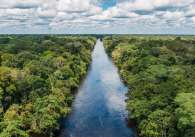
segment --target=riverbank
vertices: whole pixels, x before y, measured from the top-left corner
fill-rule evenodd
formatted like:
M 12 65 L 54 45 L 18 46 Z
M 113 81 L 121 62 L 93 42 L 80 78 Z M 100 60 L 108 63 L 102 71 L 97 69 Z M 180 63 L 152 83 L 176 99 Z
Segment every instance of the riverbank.
M 139 136 L 148 137 L 162 137 L 166 136 L 177 137 L 193 137 L 195 129 L 192 119 L 184 122 L 183 119 L 191 119 L 194 114 L 192 110 L 188 108 L 188 102 L 194 108 L 193 101 L 195 97 L 194 94 L 194 88 L 193 84 L 195 80 L 194 62 L 195 58 L 195 50 L 193 44 L 195 40 L 184 37 L 166 36 L 141 37 L 119 36 L 115 36 L 111 37 L 107 37 L 103 40 L 107 51 L 119 69 L 120 74 L 129 89 L 127 96 L 127 109 L 129 113 L 129 119 L 133 119 L 136 120 L 138 133 Z
M 0 100 L 0 122 L 0 136 L 4 137 L 11 136 L 30 137 L 37 136 L 53 136 L 53 132 L 59 130 L 59 121 L 62 116 L 67 116 L 71 110 L 71 106 L 74 96 L 74 91 L 79 87 L 79 83 L 86 74 L 88 66 L 91 60 L 91 55 L 95 42 L 95 38 L 91 37 L 68 37 L 43 35 L 43 36 L 30 35 L 18 36 L 13 35 L 11 36 L 3 36 L 4 41 L 0 45 L 1 46 L 0 51 L 0 93 L 1 91 Z

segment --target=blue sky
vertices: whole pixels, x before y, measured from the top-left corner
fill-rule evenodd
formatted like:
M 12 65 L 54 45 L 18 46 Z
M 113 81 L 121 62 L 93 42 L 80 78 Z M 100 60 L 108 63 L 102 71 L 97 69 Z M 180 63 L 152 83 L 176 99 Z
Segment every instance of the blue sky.
M 3 34 L 18 33 L 22 34 L 30 33 L 37 34 L 44 33 L 67 34 L 114 34 L 195 34 L 195 0 L 0 0 L 0 33 Z
M 117 0 L 105 0 L 101 1 L 101 2 L 100 6 L 105 10 L 109 8 L 110 7 L 112 7 L 116 5 L 117 4 Z

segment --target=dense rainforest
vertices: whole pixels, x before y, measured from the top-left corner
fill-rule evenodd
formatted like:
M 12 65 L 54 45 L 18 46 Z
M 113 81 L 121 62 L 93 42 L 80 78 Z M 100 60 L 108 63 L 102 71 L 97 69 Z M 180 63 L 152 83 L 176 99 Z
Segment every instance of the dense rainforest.
M 59 129 L 59 121 L 61 117 L 66 117 L 71 109 L 71 104 L 73 100 L 75 91 L 78 87 L 82 79 L 86 72 L 91 59 L 91 53 L 95 44 L 95 38 L 91 37 L 56 36 L 44 35 L 24 35 L 26 36 L 18 35 L 2 35 L 0 38 L 0 137 L 24 137 L 53 136 L 53 132 Z
M 112 36 L 104 38 L 104 44 L 107 52 L 112 58 L 116 65 L 118 66 L 120 74 L 129 89 L 127 96 L 127 109 L 129 112 L 129 120 L 135 120 L 137 128 L 138 136 L 143 137 L 195 137 L 195 38 L 190 36 L 182 36 L 178 37 L 174 36 Z

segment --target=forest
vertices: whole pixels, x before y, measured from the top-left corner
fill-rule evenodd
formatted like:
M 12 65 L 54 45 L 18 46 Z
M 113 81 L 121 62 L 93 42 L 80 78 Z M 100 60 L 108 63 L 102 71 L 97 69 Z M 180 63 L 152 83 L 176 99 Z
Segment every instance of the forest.
M 127 109 L 129 113 L 128 121 L 135 121 L 138 137 L 195 137 L 195 63 L 195 38 L 192 36 L 110 36 L 104 38 L 104 44 L 107 52 L 119 69 L 119 72 L 123 80 L 127 85 L 129 90 L 127 94 Z
M 59 122 L 62 117 L 66 117 L 71 110 L 71 104 L 74 98 L 75 92 L 86 73 L 91 60 L 91 53 L 94 47 L 96 40 L 94 37 L 84 36 L 66 36 L 44 35 L 1 35 L 0 38 L 0 137 L 29 137 L 27 136 L 36 137 L 53 136 L 54 131 L 59 130 L 60 126 Z

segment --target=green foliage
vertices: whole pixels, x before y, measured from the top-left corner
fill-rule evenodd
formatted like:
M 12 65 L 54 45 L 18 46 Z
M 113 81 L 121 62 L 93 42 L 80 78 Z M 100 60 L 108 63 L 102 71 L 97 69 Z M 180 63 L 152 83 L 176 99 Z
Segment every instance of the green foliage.
M 82 79 L 85 75 L 91 59 L 91 54 L 93 47 L 95 44 L 95 38 L 87 37 L 44 36 L 16 36 L 0 36 L 0 137 L 25 137 L 32 136 L 30 137 L 43 136 L 53 136 L 53 131 L 59 129 L 59 121 L 61 117 L 66 117 L 71 110 L 71 104 L 73 100 L 74 91 L 79 85 Z
M 22 129 L 24 128 L 23 125 L 21 118 L 20 114 L 19 116 L 20 110 L 20 106 L 13 104 L 6 112 L 3 119 L 0 123 L 1 127 L 0 125 L 0 132 L 1 130 L 0 135 L 2 137 L 12 137 L 17 136 L 22 137 L 26 137 L 30 136 Z
M 176 117 L 177 115 L 178 121 L 177 126 L 178 128 L 185 137 L 194 135 L 195 133 L 195 93 L 194 91 L 191 93 L 180 93 L 176 96 L 175 101 L 178 105 L 179 106 L 175 111 Z
M 150 36 L 137 37 L 131 36 L 113 36 L 104 38 L 104 44 L 109 55 L 112 56 L 113 60 L 119 68 L 119 71 L 124 81 L 129 88 L 127 103 L 127 109 L 129 112 L 129 119 L 135 119 L 137 123 L 138 133 L 139 137 L 194 137 L 195 133 L 195 111 L 195 99 L 194 95 L 195 87 L 195 65 L 194 61 L 195 49 L 193 44 L 194 38 L 190 39 L 186 37 Z
M 148 114 L 148 118 L 147 120 L 143 120 L 140 124 L 139 127 L 141 131 L 141 136 L 150 137 L 161 137 L 166 136 L 167 132 L 167 131 L 171 125 L 170 126 L 171 119 L 170 114 L 166 111 L 161 110 L 157 110 L 153 112 L 149 115 Z

